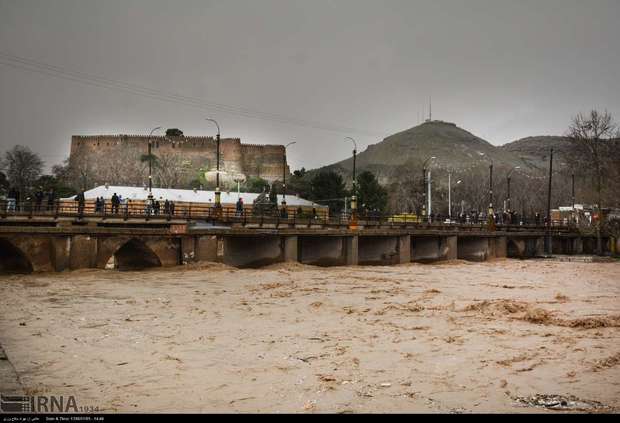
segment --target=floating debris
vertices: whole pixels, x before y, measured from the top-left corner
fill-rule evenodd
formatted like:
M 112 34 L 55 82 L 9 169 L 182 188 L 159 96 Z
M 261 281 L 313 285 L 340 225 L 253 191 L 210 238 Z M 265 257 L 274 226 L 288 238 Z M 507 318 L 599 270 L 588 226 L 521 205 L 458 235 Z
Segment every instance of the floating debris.
M 513 399 L 518 402 L 521 406 L 540 407 L 555 410 L 580 411 L 610 411 L 611 407 L 605 405 L 597 401 L 583 400 L 571 395 L 571 396 L 540 394 L 526 397 L 514 397 Z

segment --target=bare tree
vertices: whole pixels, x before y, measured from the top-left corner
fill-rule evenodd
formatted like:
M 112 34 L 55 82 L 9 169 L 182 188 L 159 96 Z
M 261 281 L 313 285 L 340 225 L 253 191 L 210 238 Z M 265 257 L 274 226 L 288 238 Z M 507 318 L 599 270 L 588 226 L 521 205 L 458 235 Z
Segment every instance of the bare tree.
M 185 164 L 184 158 L 180 155 L 176 154 L 169 154 L 167 155 L 162 155 L 159 159 L 155 171 L 155 175 L 158 185 L 163 188 L 179 188 L 182 184 L 188 172 L 188 168 Z
M 21 197 L 33 188 L 33 184 L 41 175 L 44 163 L 37 154 L 31 151 L 28 147 L 17 145 L 10 150 L 6 152 L 1 166 L 6 169 L 6 175 L 9 183 L 19 191 Z
M 603 181 L 606 175 L 608 151 L 612 143 L 611 139 L 616 133 L 616 126 L 610 113 L 606 111 L 602 113 L 592 109 L 589 114 L 579 114 L 573 118 L 568 130 L 568 135 L 573 145 L 573 161 L 575 165 L 581 167 L 585 172 L 589 168 L 593 174 L 597 200 L 598 218 L 596 222 L 597 246 L 597 254 L 602 254 L 601 224 L 603 219 L 602 212 L 602 199 Z

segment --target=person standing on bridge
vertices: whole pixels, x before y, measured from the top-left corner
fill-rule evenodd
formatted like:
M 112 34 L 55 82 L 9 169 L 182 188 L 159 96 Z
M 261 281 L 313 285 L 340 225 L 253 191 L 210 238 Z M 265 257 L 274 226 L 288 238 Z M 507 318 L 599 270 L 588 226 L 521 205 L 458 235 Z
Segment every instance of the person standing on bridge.
M 78 204 L 78 214 L 81 215 L 83 214 L 84 210 L 85 201 L 84 192 L 82 191 L 76 195 L 75 200 Z
M 243 203 L 243 199 L 240 197 L 237 202 L 236 205 L 236 216 L 240 217 L 241 216 L 243 215 L 243 210 L 244 208 Z
M 160 204 L 159 200 L 155 200 L 153 207 L 153 210 L 155 215 L 159 215 L 160 211 Z
M 44 195 L 41 189 L 40 189 L 36 191 L 34 196 L 35 198 L 35 211 L 40 211 Z
M 112 214 L 114 214 L 118 213 L 119 204 L 120 204 L 119 198 L 116 193 L 114 193 L 111 199 L 111 210 Z
M 8 212 L 12 212 L 16 211 L 16 205 L 18 201 L 19 195 L 18 191 L 14 188 L 11 188 L 8 193 L 7 202 L 7 210 Z
M 170 215 L 170 203 L 168 199 L 166 199 L 164 203 L 164 214 L 166 215 Z

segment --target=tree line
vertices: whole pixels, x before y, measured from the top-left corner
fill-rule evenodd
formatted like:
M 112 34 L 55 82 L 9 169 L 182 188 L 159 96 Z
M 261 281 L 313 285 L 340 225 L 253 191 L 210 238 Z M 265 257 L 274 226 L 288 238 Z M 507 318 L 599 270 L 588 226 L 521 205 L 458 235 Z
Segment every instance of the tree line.
M 53 189 L 58 196 L 68 196 L 122 176 L 121 185 L 142 186 L 148 181 L 148 160 L 153 164 L 153 185 L 164 188 L 215 189 L 213 181 L 207 181 L 201 173 L 188 183 L 181 183 L 186 179 L 187 165 L 181 155 L 168 155 L 160 157 L 147 157 L 137 150 L 109 163 L 91 163 L 87 157 L 72 161 L 67 158 L 62 164 L 53 166 L 50 174 L 43 174 L 44 163 L 38 155 L 26 147 L 17 145 L 6 152 L 0 160 L 0 194 L 5 196 L 10 188 L 18 190 L 22 199 L 26 199 L 36 191 Z M 593 110 L 589 113 L 576 115 L 571 121 L 565 136 L 570 140 L 570 151 L 560 159 L 565 165 L 555 167 L 552 184 L 552 205 L 571 205 L 573 198 L 573 175 L 575 182 L 575 198 L 577 203 L 596 204 L 599 208 L 620 207 L 620 140 L 618 128 L 610 113 Z M 358 174 L 356 191 L 359 212 L 396 213 L 421 213 L 424 197 L 421 164 L 416 162 L 393 168 L 394 178 L 382 185 L 375 174 L 367 170 Z M 286 194 L 299 196 L 329 206 L 331 213 L 337 213 L 350 208 L 350 199 L 353 193 L 350 169 L 307 171 L 303 167 L 287 178 Z M 489 203 L 488 168 L 480 167 L 463 174 L 452 174 L 452 215 L 471 210 L 484 211 Z M 510 208 L 518 213 L 528 215 L 545 211 L 547 196 L 547 176 L 543 169 L 538 175 L 528 174 L 526 170 L 511 173 Z M 441 169 L 432 169 L 433 212 L 448 216 L 448 171 Z M 497 164 L 494 169 L 493 197 L 495 210 L 502 210 L 508 198 L 508 182 L 506 177 L 512 168 Z M 245 192 L 283 191 L 282 183 L 278 181 L 271 185 L 261 177 L 250 177 L 238 187 Z M 226 190 L 236 190 L 238 184 L 229 182 L 221 186 Z

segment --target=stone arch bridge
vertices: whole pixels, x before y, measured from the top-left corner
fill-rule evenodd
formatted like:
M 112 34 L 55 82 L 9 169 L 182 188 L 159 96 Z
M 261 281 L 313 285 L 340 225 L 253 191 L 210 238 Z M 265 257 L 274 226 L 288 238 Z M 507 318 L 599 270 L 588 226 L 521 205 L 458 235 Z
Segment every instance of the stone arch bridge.
M 255 227 L 239 226 L 221 227 L 210 225 L 197 225 L 187 222 L 160 222 L 153 220 L 148 223 L 124 222 L 86 222 L 78 220 L 42 222 L 5 221 L 0 224 L 0 272 L 49 272 L 89 268 L 117 268 L 121 270 L 139 269 L 157 266 L 169 267 L 196 261 L 215 261 L 238 267 L 258 267 L 278 262 L 291 261 L 322 266 L 343 265 L 386 265 L 410 262 L 431 262 L 455 259 L 478 261 L 507 257 L 532 258 L 544 255 L 545 229 L 539 228 L 488 231 L 482 226 L 382 225 L 351 230 L 346 226 L 331 227 L 306 225 L 261 226 Z M 562 228 L 549 232 L 553 253 L 568 254 L 592 253 L 595 247 L 595 238 Z M 609 247 L 611 241 L 606 238 L 604 244 Z

